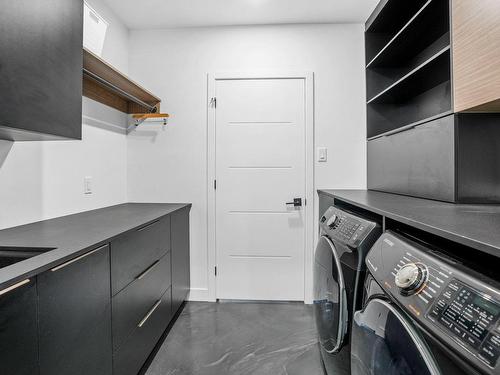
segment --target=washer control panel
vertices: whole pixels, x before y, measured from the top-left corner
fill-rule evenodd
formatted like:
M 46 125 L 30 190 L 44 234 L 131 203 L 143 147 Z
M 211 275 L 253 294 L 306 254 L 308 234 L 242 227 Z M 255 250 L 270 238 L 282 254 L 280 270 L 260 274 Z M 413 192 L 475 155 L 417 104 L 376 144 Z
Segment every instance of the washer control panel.
M 354 247 L 358 246 L 362 241 L 375 226 L 376 224 L 372 222 L 333 206 L 330 206 L 320 219 L 320 226 L 323 232 L 332 238 L 339 240 L 348 245 Z
M 490 366 L 494 367 L 500 355 L 500 334 L 498 322 L 500 314 L 500 305 L 467 285 L 453 278 L 431 308 L 427 316 L 430 320 L 444 327 L 472 350 L 478 353 L 478 356 Z
M 493 281 L 477 275 L 459 264 L 445 259 L 437 253 L 397 234 L 386 232 L 379 238 L 366 257 L 366 263 L 369 271 L 385 291 L 416 320 L 430 331 L 438 339 L 455 349 L 457 353 L 485 372 L 491 374 L 500 374 L 500 285 Z

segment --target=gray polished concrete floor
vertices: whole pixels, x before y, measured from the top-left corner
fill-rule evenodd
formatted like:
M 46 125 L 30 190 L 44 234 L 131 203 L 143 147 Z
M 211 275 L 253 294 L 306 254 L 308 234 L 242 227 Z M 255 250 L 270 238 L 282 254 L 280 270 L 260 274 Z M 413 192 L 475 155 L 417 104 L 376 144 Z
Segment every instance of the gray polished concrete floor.
M 297 303 L 204 303 L 192 302 L 187 304 L 151 364 L 145 375 L 319 375 L 323 375 L 313 318 L 312 307 Z

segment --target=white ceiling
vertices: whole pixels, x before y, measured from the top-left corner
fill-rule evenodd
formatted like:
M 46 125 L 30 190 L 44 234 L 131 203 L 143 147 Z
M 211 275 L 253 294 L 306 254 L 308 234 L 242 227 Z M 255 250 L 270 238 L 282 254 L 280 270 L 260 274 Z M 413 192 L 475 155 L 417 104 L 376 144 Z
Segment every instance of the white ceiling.
M 235 25 L 317 23 L 357 23 L 365 21 L 379 0 L 104 0 L 130 29 L 136 29 Z

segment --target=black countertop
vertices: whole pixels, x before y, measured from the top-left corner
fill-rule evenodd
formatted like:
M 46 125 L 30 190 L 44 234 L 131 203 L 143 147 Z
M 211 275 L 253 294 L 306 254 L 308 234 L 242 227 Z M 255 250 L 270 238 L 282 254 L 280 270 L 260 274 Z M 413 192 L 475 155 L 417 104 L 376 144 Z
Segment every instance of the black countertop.
M 484 205 L 454 204 L 393 194 L 366 190 L 318 190 L 318 193 L 326 194 L 343 201 L 397 221 L 445 238 L 500 258 L 500 205 Z
M 0 231 L 0 248 L 55 248 L 55 249 L 6 267 L 0 269 L 0 289 L 40 273 L 112 240 L 118 236 L 138 228 L 185 207 L 190 207 L 190 204 L 146 203 L 128 203 L 118 205 L 24 225 L 6 229 Z

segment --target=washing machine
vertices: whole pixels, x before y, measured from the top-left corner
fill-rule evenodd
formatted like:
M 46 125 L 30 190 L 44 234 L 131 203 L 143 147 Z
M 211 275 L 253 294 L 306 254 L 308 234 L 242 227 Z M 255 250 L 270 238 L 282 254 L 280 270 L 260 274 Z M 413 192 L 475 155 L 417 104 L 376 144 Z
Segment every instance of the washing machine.
M 352 375 L 455 375 L 500 374 L 498 359 L 500 352 L 500 285 L 495 281 L 466 267 L 460 262 L 423 243 L 394 232 L 386 232 L 380 237 L 366 257 L 367 275 L 364 290 L 364 307 L 355 314 L 352 330 L 351 363 Z
M 320 235 L 315 253 L 314 276 L 314 313 L 319 339 L 323 364 L 328 375 L 345 375 L 350 374 L 350 325 L 355 311 L 361 307 L 365 269 L 365 264 L 364 260 L 367 252 L 381 234 L 381 228 L 378 223 L 335 206 L 330 206 L 320 218 Z

